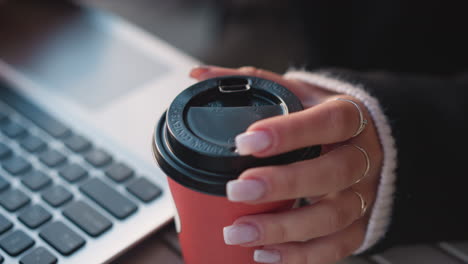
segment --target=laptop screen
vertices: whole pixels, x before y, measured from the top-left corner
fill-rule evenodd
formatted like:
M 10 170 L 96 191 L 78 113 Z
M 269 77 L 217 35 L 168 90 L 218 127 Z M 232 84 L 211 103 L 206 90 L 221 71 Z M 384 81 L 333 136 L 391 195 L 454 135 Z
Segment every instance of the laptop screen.
M 48 9 L 38 12 L 36 8 L 34 14 L 29 14 L 25 9 L 28 19 L 16 14 L 3 14 L 0 10 L 0 58 L 12 65 L 42 87 L 51 90 L 72 100 L 87 108 L 99 108 L 120 97 L 169 72 L 167 65 L 134 46 L 127 40 L 112 34 L 110 30 L 105 30 L 106 25 L 102 19 L 96 16 L 91 12 L 82 12 L 74 14 L 65 14 L 60 18 L 47 16 Z

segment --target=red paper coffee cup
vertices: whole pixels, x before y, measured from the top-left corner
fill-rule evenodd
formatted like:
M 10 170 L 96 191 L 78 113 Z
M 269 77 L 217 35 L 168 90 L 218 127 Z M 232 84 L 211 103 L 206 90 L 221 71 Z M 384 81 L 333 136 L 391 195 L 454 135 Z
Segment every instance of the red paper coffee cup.
M 258 158 L 251 156 L 241 156 L 235 151 L 234 137 L 245 131 L 249 125 L 259 120 L 278 115 L 283 115 L 302 110 L 302 106 L 297 97 L 281 85 L 265 79 L 247 76 L 230 76 L 206 80 L 189 87 L 176 97 L 158 123 L 154 134 L 153 151 L 158 164 L 167 175 L 170 189 L 178 212 L 177 220 L 181 223 L 179 236 L 185 264 L 253 264 L 253 253 L 256 248 L 226 245 L 223 236 L 223 228 L 230 225 L 240 216 L 280 211 L 291 208 L 294 202 L 293 200 L 253 205 L 230 202 L 226 197 L 226 182 L 237 178 L 244 169 L 261 166 L 285 164 L 318 156 L 320 152 L 319 146 L 305 148 L 268 158 Z

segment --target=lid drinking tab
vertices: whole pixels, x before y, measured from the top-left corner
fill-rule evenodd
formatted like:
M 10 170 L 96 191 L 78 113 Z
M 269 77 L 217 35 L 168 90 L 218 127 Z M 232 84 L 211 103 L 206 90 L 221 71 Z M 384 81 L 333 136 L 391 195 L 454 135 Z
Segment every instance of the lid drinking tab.
M 233 78 L 228 78 L 220 80 L 219 81 L 219 85 L 218 85 L 220 93 L 227 93 L 244 92 L 249 91 L 251 87 L 250 84 L 250 79 L 246 78 L 232 77 Z

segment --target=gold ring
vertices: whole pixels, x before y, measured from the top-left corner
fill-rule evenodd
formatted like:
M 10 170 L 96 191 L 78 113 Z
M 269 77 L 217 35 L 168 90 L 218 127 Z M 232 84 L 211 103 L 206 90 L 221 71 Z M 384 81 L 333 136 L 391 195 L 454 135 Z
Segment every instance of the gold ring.
M 365 128 L 368 122 L 367 119 L 364 118 L 364 115 L 362 110 L 358 103 L 355 102 L 351 100 L 342 98 L 337 98 L 334 100 L 338 100 L 348 102 L 354 105 L 357 109 L 359 113 L 360 124 L 359 127 L 352 137 L 355 137 L 359 135 Z
M 351 190 L 359 197 L 361 204 L 361 212 L 360 217 L 363 217 L 365 214 L 367 210 L 368 205 L 367 204 L 367 203 L 363 197 L 364 196 L 360 193 L 354 190 Z
M 354 144 L 350 144 L 350 146 L 352 146 L 359 150 L 359 151 L 363 154 L 366 161 L 366 167 L 364 172 L 362 176 L 356 181 L 353 183 L 356 184 L 358 183 L 367 176 L 370 169 L 370 158 L 366 150 L 365 149 Z

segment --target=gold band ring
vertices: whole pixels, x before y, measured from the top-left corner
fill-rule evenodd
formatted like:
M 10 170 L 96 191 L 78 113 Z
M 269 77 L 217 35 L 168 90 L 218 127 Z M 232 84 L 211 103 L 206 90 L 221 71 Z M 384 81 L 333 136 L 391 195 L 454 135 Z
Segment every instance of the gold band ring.
M 352 190 L 358 197 L 360 199 L 361 205 L 361 210 L 360 217 L 362 217 L 366 214 L 367 208 L 368 207 L 367 203 L 364 198 L 362 194 L 354 190 Z
M 356 132 L 351 136 L 354 137 L 355 137 L 359 135 L 365 128 L 368 122 L 365 118 L 362 110 L 358 103 L 355 102 L 351 100 L 342 98 L 338 98 L 335 100 L 338 100 L 348 102 L 354 105 L 357 109 L 359 113 L 359 118 L 360 122 L 359 127 Z
M 354 144 L 350 144 L 350 146 L 352 146 L 359 150 L 363 155 L 366 161 L 366 167 L 364 172 L 361 177 L 361 178 L 358 179 L 354 184 L 358 183 L 368 175 L 370 168 L 370 158 L 366 150 L 363 148 Z

